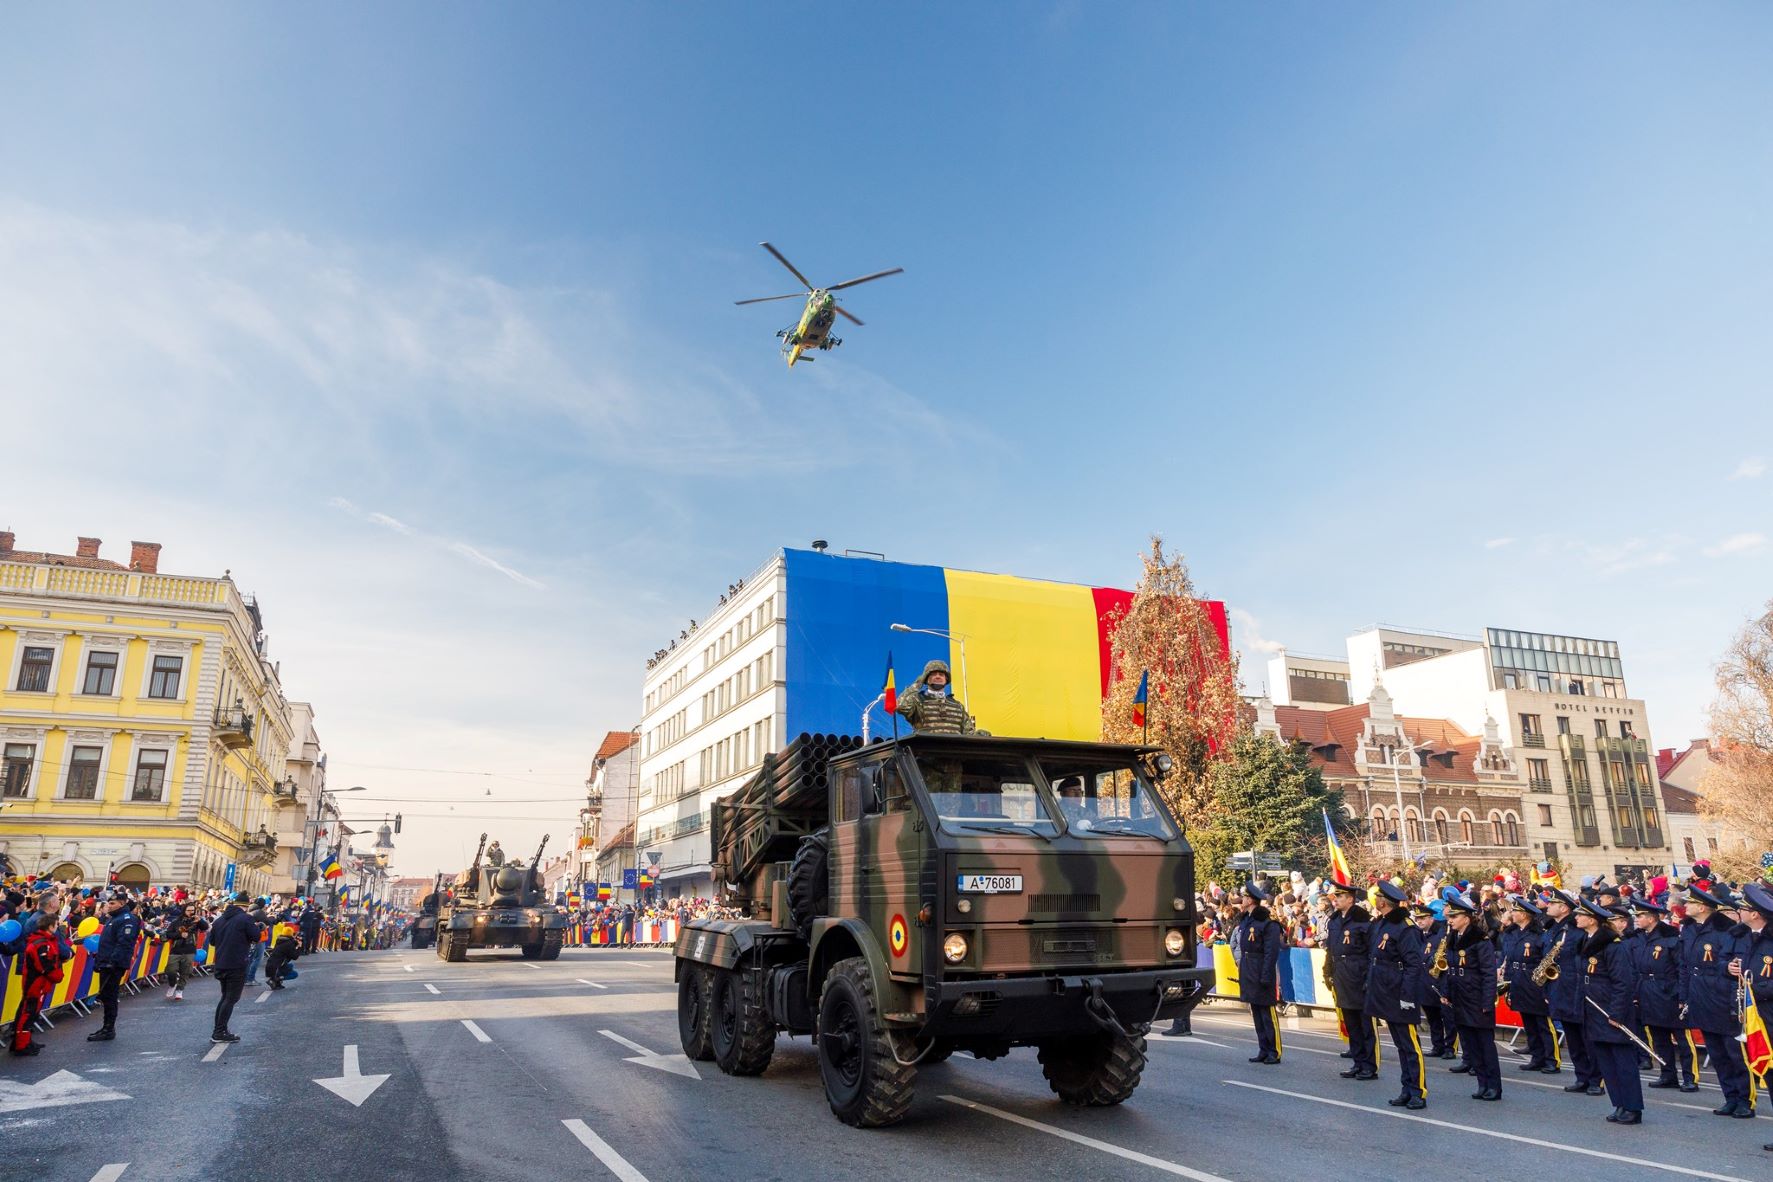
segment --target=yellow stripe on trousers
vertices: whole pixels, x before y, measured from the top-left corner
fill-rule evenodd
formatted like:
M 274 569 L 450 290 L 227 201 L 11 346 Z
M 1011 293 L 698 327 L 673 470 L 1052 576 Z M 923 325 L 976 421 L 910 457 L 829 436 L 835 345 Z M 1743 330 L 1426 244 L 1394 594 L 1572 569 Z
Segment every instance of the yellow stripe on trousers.
M 1416 1026 L 1412 1023 L 1409 1027 L 1411 1040 L 1418 1067 L 1418 1084 L 1419 1092 L 1425 1099 L 1426 1095 L 1426 1075 L 1425 1060 L 1420 1045 L 1420 1040 Z

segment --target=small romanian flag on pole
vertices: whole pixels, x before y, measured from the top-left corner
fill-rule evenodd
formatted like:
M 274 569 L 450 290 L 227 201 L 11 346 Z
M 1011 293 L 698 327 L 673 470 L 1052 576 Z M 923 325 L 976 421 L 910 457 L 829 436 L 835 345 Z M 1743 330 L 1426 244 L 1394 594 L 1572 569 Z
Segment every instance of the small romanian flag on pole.
M 601 901 L 606 901 L 610 899 L 612 895 L 612 884 L 608 882 L 600 882 L 597 884 L 596 895 L 597 899 Z
M 895 714 L 897 709 L 896 680 L 893 665 L 892 655 L 889 650 L 883 693 L 885 711 L 889 716 Z
M 336 851 L 327 856 L 326 860 L 322 863 L 321 870 L 322 877 L 328 881 L 342 876 L 344 872 L 337 858 Z
M 1333 881 L 1342 885 L 1352 885 L 1352 880 L 1349 865 L 1338 842 L 1326 810 L 1322 813 L 1326 834 L 1328 854 Z
M 1148 692 L 1149 670 L 1142 672 L 1141 679 L 1132 704 L 1132 717 L 1133 725 L 1141 728 L 1145 727 L 1147 722 L 1146 709 L 1148 701 Z

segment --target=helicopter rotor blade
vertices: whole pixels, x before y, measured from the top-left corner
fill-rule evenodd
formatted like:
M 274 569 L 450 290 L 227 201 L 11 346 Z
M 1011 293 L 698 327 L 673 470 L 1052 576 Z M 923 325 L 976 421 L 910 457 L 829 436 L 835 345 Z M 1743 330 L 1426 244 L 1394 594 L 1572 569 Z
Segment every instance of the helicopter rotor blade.
M 759 244 L 768 251 L 805 286 L 808 292 L 814 290 L 814 285 L 776 248 L 770 243 L 766 241 Z
M 807 292 L 801 292 L 769 297 L 764 297 L 735 301 L 735 305 L 743 305 L 789 299 L 807 299 Z
M 834 303 L 832 306 L 835 312 L 859 326 L 865 323 L 857 317 L 838 304 Z
M 826 290 L 835 291 L 861 284 L 880 278 L 902 273 L 904 269 L 900 266 L 892 269 L 875 273 L 841 283 L 830 285 Z

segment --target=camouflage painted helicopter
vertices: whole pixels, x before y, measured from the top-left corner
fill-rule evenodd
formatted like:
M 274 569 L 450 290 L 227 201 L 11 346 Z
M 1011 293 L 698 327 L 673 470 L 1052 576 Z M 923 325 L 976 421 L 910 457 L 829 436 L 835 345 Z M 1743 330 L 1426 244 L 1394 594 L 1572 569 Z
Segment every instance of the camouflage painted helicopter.
M 832 293 L 870 281 L 903 272 L 903 268 L 894 268 L 818 289 L 772 244 L 763 241 L 762 245 L 806 287 L 804 292 L 736 301 L 737 305 L 803 298 L 807 301 L 799 323 L 776 333 L 783 340 L 782 351 L 790 368 L 801 359 L 804 351 L 812 349 L 827 350 L 841 344 L 841 340 L 829 335 L 837 314 L 858 325 L 864 323 L 838 304 Z

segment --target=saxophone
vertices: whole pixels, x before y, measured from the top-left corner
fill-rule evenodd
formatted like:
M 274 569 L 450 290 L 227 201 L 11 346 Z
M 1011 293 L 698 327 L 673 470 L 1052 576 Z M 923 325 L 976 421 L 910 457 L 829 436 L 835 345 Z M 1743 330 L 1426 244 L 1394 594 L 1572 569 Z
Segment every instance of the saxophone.
M 1559 970 L 1556 963 L 1558 954 L 1568 935 L 1567 931 L 1562 933 L 1532 972 L 1531 979 L 1535 985 L 1543 988 L 1546 984 L 1559 978 Z
M 1449 970 L 1449 962 L 1446 954 L 1450 936 L 1444 935 L 1439 943 L 1428 971 L 1431 976 L 1437 978 Z

